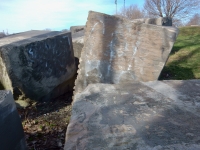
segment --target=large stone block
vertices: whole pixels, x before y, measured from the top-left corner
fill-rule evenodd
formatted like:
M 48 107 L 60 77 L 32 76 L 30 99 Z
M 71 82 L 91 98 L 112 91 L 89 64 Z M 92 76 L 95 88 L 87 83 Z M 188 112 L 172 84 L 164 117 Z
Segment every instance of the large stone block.
M 144 23 L 140 21 L 135 22 L 124 18 L 113 16 L 108 15 L 96 12 L 90 11 L 89 13 L 88 20 L 86 25 L 84 41 L 84 46 L 81 54 L 77 80 L 76 79 L 75 86 L 75 93 L 80 92 L 90 83 L 114 83 L 131 82 L 137 80 L 142 81 L 146 81 L 157 80 L 168 58 L 170 52 L 176 39 L 178 33 L 178 29 L 171 27 L 161 26 L 150 24 Z
M 70 122 L 67 129 L 66 137 L 65 150 L 85 150 L 83 149 L 92 150 L 140 150 L 163 150 L 167 149 L 186 150 L 195 150 L 200 149 L 200 142 L 199 144 L 200 133 L 200 80 L 189 80 L 185 81 L 157 81 L 143 82 L 112 84 L 91 84 L 81 93 L 75 95 L 72 108 L 72 114 Z
M 10 91 L 4 91 L 0 90 L 0 149 L 3 150 L 25 150 L 29 149 L 27 148 L 24 134 L 20 118 L 16 109 L 16 108 L 12 94 Z
M 74 81 L 73 77 L 76 72 L 76 70 L 72 45 L 71 32 L 64 32 L 40 31 L 34 30 L 36 31 L 30 31 L 17 34 L 6 37 L 0 40 L 0 80 L 4 88 L 12 91 L 16 93 L 22 94 L 31 99 L 38 100 L 48 100 L 54 98 L 63 94 L 73 89 Z

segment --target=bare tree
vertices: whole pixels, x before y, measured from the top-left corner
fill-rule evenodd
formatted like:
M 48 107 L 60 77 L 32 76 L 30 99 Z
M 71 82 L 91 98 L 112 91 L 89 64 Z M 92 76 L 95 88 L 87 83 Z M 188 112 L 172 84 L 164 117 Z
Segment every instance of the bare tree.
M 188 25 L 200 25 L 200 14 L 196 14 L 198 13 L 194 14 L 192 18 L 191 18 L 187 24 Z
M 198 8 L 200 3 L 199 0 L 145 0 L 144 7 L 144 9 L 150 17 L 159 17 L 157 16 L 163 17 L 180 18 L 184 18 L 194 14 Z
M 119 15 L 127 18 L 132 20 L 133 19 L 144 18 L 144 12 L 136 5 L 131 5 L 129 6 L 121 9 L 121 11 L 117 14 Z

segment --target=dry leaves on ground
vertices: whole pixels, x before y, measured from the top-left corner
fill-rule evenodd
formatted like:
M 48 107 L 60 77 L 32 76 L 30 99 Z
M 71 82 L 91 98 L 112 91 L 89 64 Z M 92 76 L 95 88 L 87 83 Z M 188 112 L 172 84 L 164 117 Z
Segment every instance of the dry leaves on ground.
M 34 103 L 29 107 L 25 109 L 18 109 L 19 114 L 21 118 L 24 131 L 28 147 L 29 150 L 63 150 L 64 146 L 66 129 L 70 119 L 71 111 L 71 96 L 65 97 L 67 96 L 65 96 L 48 103 Z

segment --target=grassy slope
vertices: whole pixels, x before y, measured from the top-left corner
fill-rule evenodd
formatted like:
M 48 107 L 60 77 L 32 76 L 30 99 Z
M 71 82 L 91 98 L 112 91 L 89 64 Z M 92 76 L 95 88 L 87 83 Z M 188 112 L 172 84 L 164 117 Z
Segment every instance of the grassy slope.
M 177 80 L 196 79 L 200 79 L 200 27 L 183 27 L 179 29 L 179 34 L 168 60 L 160 76 L 160 80 L 167 80 L 172 79 Z

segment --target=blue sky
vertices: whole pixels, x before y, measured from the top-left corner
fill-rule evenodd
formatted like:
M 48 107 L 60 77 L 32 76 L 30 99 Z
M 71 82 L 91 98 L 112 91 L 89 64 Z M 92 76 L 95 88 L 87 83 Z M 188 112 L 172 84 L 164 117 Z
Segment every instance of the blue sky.
M 83 25 L 87 22 L 88 11 L 92 10 L 112 15 L 115 13 L 116 9 L 115 0 L 0 0 L 0 32 L 4 31 L 10 33 L 16 33 L 31 30 L 42 30 L 47 28 L 53 30 L 59 31 L 63 29 L 68 29 L 72 26 L 77 25 Z M 126 0 L 126 7 L 132 4 L 136 4 L 140 7 L 143 7 L 144 0 Z M 117 0 L 118 6 L 118 10 L 123 7 L 124 0 Z

